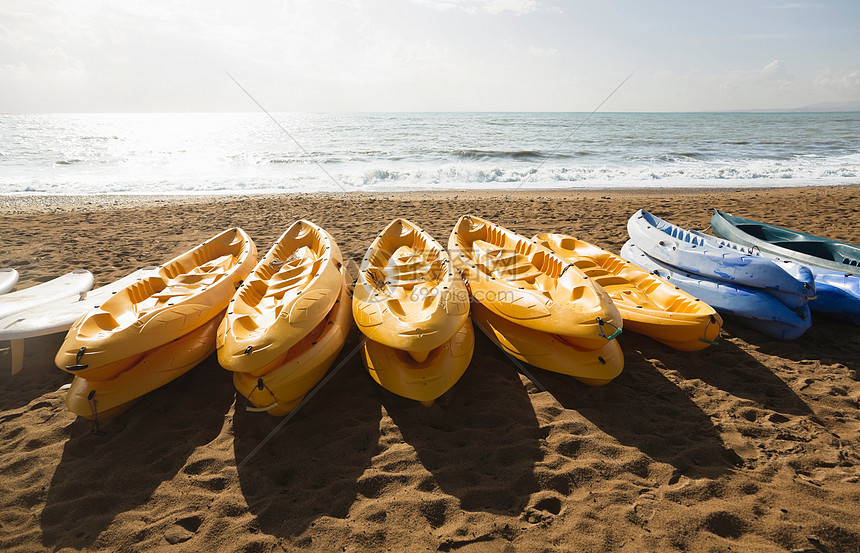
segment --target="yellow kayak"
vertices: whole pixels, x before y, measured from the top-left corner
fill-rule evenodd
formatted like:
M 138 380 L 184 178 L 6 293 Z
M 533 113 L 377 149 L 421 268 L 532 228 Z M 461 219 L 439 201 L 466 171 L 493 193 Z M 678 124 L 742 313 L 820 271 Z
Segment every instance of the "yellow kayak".
M 240 228 L 232 228 L 160 266 L 152 274 L 129 285 L 84 315 L 72 326 L 55 358 L 58 367 L 83 378 L 95 380 L 108 379 L 136 365 L 148 352 L 184 336 L 222 314 L 239 284 L 250 272 L 256 261 L 256 247 L 248 235 Z
M 219 329 L 217 341 L 218 360 L 222 367 L 232 371 L 252 373 L 269 364 L 300 341 L 326 317 L 340 296 L 343 283 L 341 253 L 333 238 L 322 228 L 306 220 L 300 220 L 291 225 L 280 237 L 234 295 L 227 313 Z
M 186 335 L 148 352 L 126 370 L 110 378 L 98 380 L 76 376 L 73 381 L 66 397 L 66 405 L 71 412 L 89 419 L 97 418 L 102 421 L 115 417 L 131 407 L 141 396 L 158 388 L 182 375 L 215 352 L 215 337 L 221 317 L 217 316 Z
M 342 275 L 338 297 L 331 309 L 319 324 L 280 357 L 263 367 L 256 374 L 234 372 L 233 377 L 234 384 L 239 393 L 248 399 L 258 411 L 265 411 L 272 415 L 279 416 L 285 415 L 294 410 L 308 392 L 320 381 L 339 354 L 343 347 L 352 323 L 352 315 L 350 307 L 349 286 Z
M 570 376 L 586 384 L 596 386 L 607 384 L 622 372 L 624 361 L 623 353 L 617 340 L 608 341 L 599 349 L 583 349 L 561 336 L 542 332 L 516 324 L 476 302 L 472 307 L 472 318 L 475 324 L 498 346 L 515 358 L 538 368 Z
M 368 338 L 382 345 L 409 353 L 418 361 L 422 361 L 431 351 L 448 342 L 463 326 L 468 317 L 469 297 L 462 280 L 452 267 L 449 256 L 445 249 L 428 234 L 407 220 L 398 218 L 389 224 L 371 244 L 363 260 L 353 296 L 353 314 L 358 327 Z
M 418 362 L 406 352 L 380 344 L 371 340 L 366 340 L 362 348 L 362 358 L 371 377 L 384 388 L 398 395 L 418 401 L 428 406 L 447 391 L 458 381 L 469 365 L 474 349 L 474 333 L 471 321 L 467 317 L 460 329 L 445 343 L 432 350 L 422 362 Z
M 548 248 L 567 263 L 572 263 L 592 280 L 602 286 L 608 293 L 619 310 L 624 321 L 624 328 L 649 336 L 675 349 L 686 351 L 701 350 L 715 343 L 720 333 L 722 319 L 711 306 L 689 295 L 672 284 L 625 260 L 592 244 L 566 235 L 545 233 L 534 236 L 537 243 Z
M 470 291 L 474 298 L 494 313 L 515 323 L 537 331 L 560 335 L 586 349 L 599 349 L 619 333 L 622 326 L 621 315 L 606 292 L 572 265 L 567 264 L 546 248 L 499 226 L 475 216 L 462 216 L 450 235 L 448 246 L 454 265 L 467 280 Z

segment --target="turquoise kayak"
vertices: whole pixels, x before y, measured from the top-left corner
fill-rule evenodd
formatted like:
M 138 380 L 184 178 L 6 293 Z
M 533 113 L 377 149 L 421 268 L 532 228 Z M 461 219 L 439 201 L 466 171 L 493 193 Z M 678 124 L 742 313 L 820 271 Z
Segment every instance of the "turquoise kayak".
M 847 274 L 860 275 L 860 247 L 840 241 L 788 229 L 732 215 L 716 209 L 711 220 L 711 226 L 715 234 L 721 237 L 774 255 L 782 259 L 794 261 L 809 266 L 815 266 Z
M 705 277 L 664 263 L 649 256 L 629 240 L 621 249 L 621 257 L 666 280 L 680 289 L 709 304 L 723 314 L 732 317 L 727 322 L 732 320 L 768 336 L 782 340 L 789 340 L 797 338 L 805 333 L 811 325 L 811 318 L 808 304 L 792 309 L 774 296 L 760 288 L 754 288 L 731 282 Z

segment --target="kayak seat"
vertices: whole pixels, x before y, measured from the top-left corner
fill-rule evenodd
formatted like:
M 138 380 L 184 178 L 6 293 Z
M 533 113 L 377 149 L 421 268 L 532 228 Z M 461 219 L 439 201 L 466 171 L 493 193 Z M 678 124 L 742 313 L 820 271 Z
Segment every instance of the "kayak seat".
M 757 224 L 737 223 L 736 228 L 759 239 L 770 242 L 777 240 L 783 241 L 795 239 L 800 237 L 800 235 L 789 230 L 772 227 L 768 227 Z
M 820 241 L 777 241 L 771 243 L 775 246 L 779 246 L 790 250 L 828 260 L 832 261 L 836 260 L 833 251 L 828 243 Z

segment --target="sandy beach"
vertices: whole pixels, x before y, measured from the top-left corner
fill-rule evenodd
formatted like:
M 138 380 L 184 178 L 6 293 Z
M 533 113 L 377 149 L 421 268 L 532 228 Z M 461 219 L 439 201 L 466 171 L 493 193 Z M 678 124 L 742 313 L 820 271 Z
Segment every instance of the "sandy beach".
M 367 375 L 355 350 L 360 340 L 354 328 L 329 382 L 288 422 L 248 410 L 214 355 L 183 376 L 141 399 L 132 409 L 104 426 L 105 436 L 91 435 L 91 423 L 66 411 L 62 388 L 72 377 L 52 365 L 62 335 L 28 343 L 25 370 L 11 377 L 8 342 L 0 345 L 0 551 L 135 551 L 352 552 L 795 551 L 830 553 L 860 551 L 860 329 L 816 316 L 811 329 L 797 341 L 779 342 L 726 319 L 719 344 L 699 352 L 679 352 L 630 331 L 619 336 L 626 360 L 623 373 L 606 387 L 592 388 L 566 377 L 530 368 L 528 377 L 485 337 L 479 335 L 471 366 L 455 387 L 429 408 L 384 391 Z M 19 290 L 80 267 L 92 271 L 98 287 L 144 266 L 166 261 L 232 225 L 246 229 L 262 254 L 292 222 L 303 217 L 324 226 L 337 240 L 353 276 L 371 240 L 394 216 L 407 217 L 445 243 L 458 216 L 473 212 L 526 236 L 547 231 L 568 233 L 617 253 L 627 238 L 626 219 L 640 207 L 683 227 L 708 231 L 712 208 L 860 245 L 860 186 L 831 188 L 491 192 L 213 197 L 0 197 L 0 265 L 20 271 Z

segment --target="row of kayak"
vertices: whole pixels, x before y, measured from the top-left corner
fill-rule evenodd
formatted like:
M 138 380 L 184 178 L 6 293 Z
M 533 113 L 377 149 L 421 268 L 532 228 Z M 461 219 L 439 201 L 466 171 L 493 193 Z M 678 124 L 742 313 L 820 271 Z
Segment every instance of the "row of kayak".
M 446 249 L 427 233 L 406 219 L 396 219 L 377 236 L 366 253 L 353 288 L 335 239 L 315 223 L 300 220 L 291 226 L 259 261 L 253 240 L 242 229 L 232 228 L 164 264 L 143 269 L 94 291 L 92 275 L 83 270 L 19 292 L 10 292 L 18 273 L 0 269 L 0 322 L 0 340 L 12 340 L 13 371 L 21 369 L 25 338 L 70 329 L 56 357 L 57 366 L 75 376 L 67 396 L 68 409 L 86 418 L 107 419 L 125 410 L 144 394 L 177 377 L 216 351 L 219 363 L 232 372 L 235 387 L 257 410 L 280 416 L 292 411 L 337 359 L 353 322 L 365 336 L 358 347 L 366 369 L 382 387 L 428 405 L 452 387 L 470 364 L 474 346 L 474 324 L 510 356 L 540 368 L 565 374 L 596 386 L 613 380 L 623 369 L 623 354 L 616 338 L 624 327 L 681 350 L 700 350 L 716 342 L 723 320 L 714 307 L 775 336 L 793 337 L 784 321 L 768 320 L 762 301 L 774 303 L 803 319 L 815 302 L 817 269 L 765 257 L 733 243 L 675 227 L 643 210 L 631 217 L 628 227 L 631 237 L 620 257 L 571 236 L 545 233 L 529 239 L 476 216 L 461 216 L 450 235 Z M 845 280 L 839 310 L 850 319 L 860 297 L 856 274 L 842 274 Z

